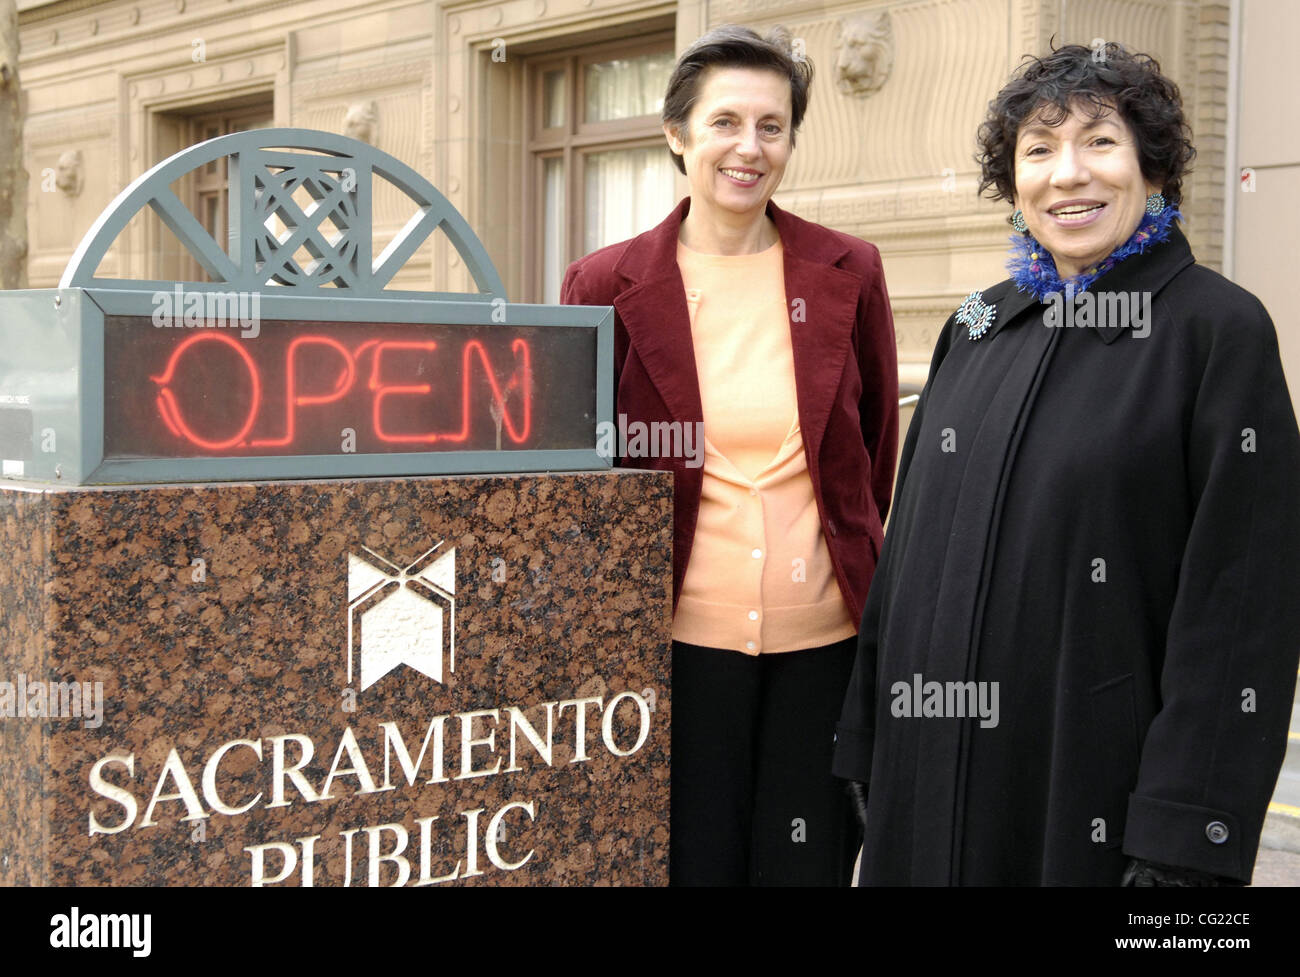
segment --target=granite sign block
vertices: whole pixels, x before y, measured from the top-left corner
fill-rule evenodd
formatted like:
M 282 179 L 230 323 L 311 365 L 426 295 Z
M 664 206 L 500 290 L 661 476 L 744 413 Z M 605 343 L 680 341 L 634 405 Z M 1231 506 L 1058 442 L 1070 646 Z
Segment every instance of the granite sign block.
M 1 588 L 0 769 L 8 801 L 0 807 L 0 883 L 48 885 L 201 885 L 666 884 L 668 855 L 672 484 L 669 474 L 615 469 L 607 472 L 81 489 L 0 487 Z

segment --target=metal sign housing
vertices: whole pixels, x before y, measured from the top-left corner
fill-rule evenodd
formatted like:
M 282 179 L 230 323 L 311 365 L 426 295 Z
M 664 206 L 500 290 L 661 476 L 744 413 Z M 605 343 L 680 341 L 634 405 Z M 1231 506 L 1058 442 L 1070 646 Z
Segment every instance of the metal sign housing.
M 123 190 L 82 239 L 57 289 L 0 292 L 0 459 L 6 479 L 88 484 L 583 470 L 608 468 L 612 460 L 597 451 L 598 431 L 613 420 L 612 308 L 508 303 L 498 275 L 476 234 L 440 192 L 405 164 L 359 141 L 311 129 L 265 129 L 228 135 L 191 147 L 160 163 Z M 208 283 L 99 278 L 98 267 L 132 218 L 147 206 L 156 213 L 210 277 Z M 479 290 L 475 294 L 388 290 L 398 270 L 436 230 L 446 234 Z M 228 247 L 220 246 L 170 188 L 186 174 L 224 157 L 230 174 Z M 395 185 L 412 204 L 412 216 L 386 249 L 373 255 L 371 204 L 376 177 Z M 291 433 L 297 418 L 313 420 L 316 434 L 296 442 Z M 233 298 L 245 319 L 213 321 L 212 308 L 229 310 Z M 319 450 L 337 428 L 337 449 Z M 130 336 L 130 354 L 111 355 Z M 175 373 L 187 370 L 193 380 L 187 388 Z M 423 409 L 428 423 L 412 420 Z

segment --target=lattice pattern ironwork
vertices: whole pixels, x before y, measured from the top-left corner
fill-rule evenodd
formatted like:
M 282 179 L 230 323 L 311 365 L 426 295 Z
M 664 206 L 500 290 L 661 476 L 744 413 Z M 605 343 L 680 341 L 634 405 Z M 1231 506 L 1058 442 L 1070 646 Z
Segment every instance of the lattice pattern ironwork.
M 359 282 L 357 230 L 359 225 L 356 186 L 356 161 L 348 158 L 344 165 L 304 161 L 293 165 L 262 164 L 253 174 L 256 230 L 253 259 L 261 278 L 288 286 L 319 286 L 331 284 L 341 288 L 355 288 Z M 310 195 L 314 205 L 304 211 L 293 197 L 300 189 Z M 281 236 L 275 233 L 272 223 L 276 217 L 288 228 Z M 313 259 L 306 265 L 296 257 L 301 248 Z
M 451 293 L 460 298 L 506 298 L 503 284 L 484 247 L 462 216 L 435 187 L 404 163 L 360 141 L 321 131 L 300 129 L 262 129 L 223 136 L 191 147 L 158 164 L 127 187 L 106 209 L 80 243 L 61 280 L 60 287 L 139 288 L 171 283 L 100 278 L 94 273 L 130 220 L 148 205 L 213 280 L 206 283 L 190 283 L 193 288 L 337 295 L 339 289 L 359 298 L 407 294 L 386 290 L 395 275 L 435 231 L 446 233 L 478 287 L 478 294 Z M 223 157 L 227 158 L 230 183 L 227 248 L 222 248 L 170 188 L 186 174 Z M 373 257 L 373 178 L 383 178 L 403 193 L 413 205 L 411 217 L 379 256 Z M 311 202 L 299 202 L 304 192 Z

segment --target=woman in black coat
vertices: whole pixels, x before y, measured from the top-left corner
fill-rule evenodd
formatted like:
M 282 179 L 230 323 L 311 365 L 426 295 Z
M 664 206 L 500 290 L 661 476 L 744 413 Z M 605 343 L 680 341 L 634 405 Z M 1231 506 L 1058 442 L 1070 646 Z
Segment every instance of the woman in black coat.
M 856 666 L 839 727 L 833 772 L 857 783 L 867 828 L 859 884 L 1208 884 L 1249 881 L 1264 816 L 1285 748 L 1300 642 L 1300 440 L 1270 318 L 1256 297 L 1196 262 L 1176 223 L 1184 168 L 1193 155 L 1177 89 L 1150 59 L 1110 44 L 1099 62 L 1088 47 L 1067 46 L 1027 65 L 996 98 L 981 132 L 983 183 L 1015 206 L 1011 279 L 969 296 L 942 332 L 903 451 L 893 518 L 863 617 Z

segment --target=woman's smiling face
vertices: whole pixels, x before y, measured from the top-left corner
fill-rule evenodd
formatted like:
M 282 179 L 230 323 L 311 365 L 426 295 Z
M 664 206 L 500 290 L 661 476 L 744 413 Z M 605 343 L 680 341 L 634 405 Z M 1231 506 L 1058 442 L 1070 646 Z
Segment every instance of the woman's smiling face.
M 1119 113 L 1111 109 L 1096 117 L 1089 108 L 1077 102 L 1059 125 L 1047 125 L 1040 112 L 1028 117 L 1018 132 L 1015 153 L 1015 206 L 1021 210 L 1030 233 L 1052 256 L 1061 278 L 1075 277 L 1097 264 L 1131 237 L 1142 219 L 1147 197 L 1160 189 L 1143 178 L 1139 162 L 1136 137 Z
M 698 81 L 698 94 L 683 132 L 666 125 L 664 130 L 671 149 L 683 156 L 692 199 L 692 214 L 720 209 L 738 215 L 760 216 L 779 185 L 791 153 L 791 92 L 789 79 L 771 70 L 734 67 L 709 68 Z

